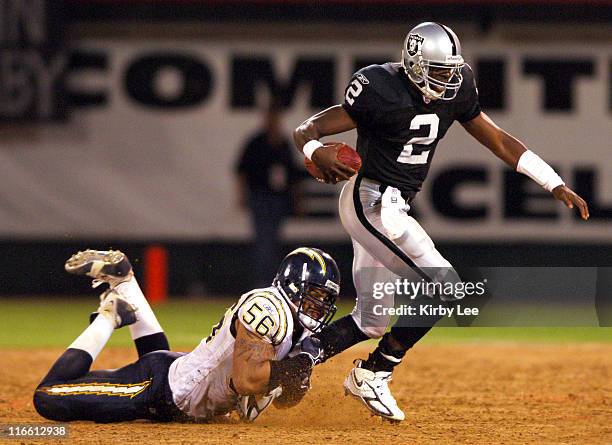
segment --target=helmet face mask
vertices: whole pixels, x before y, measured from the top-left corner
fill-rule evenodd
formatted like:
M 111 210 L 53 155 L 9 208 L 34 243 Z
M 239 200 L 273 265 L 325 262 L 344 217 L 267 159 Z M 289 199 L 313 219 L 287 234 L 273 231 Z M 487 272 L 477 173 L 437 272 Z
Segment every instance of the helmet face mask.
M 339 294 L 340 275 L 335 261 L 326 253 L 318 249 L 301 247 L 295 250 L 285 257 L 272 284 L 288 298 L 297 318 L 303 327 L 313 332 L 317 332 L 330 322 L 336 311 L 335 301 Z
M 334 315 L 337 309 L 334 303 L 338 295 L 329 289 L 306 283 L 304 283 L 298 301 L 292 301 L 296 308 L 296 314 L 302 325 L 309 330 L 313 332 L 317 332 L 330 322 Z
M 461 70 L 465 64 L 461 52 L 459 40 L 449 27 L 435 23 L 425 22 L 412 29 L 405 39 L 402 54 L 402 65 L 408 77 L 426 98 L 433 100 L 451 100 L 455 98 L 463 81 Z

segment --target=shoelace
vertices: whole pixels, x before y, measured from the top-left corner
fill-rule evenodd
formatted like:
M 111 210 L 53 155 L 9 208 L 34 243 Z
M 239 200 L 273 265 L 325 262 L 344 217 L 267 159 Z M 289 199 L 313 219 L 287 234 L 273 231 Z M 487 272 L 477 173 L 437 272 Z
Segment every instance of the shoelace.
M 388 387 L 388 381 L 384 379 L 378 384 L 377 389 L 378 389 L 386 387 Z
M 108 283 L 111 288 L 113 287 L 113 277 L 108 275 L 100 275 L 99 277 L 92 280 L 92 288 L 96 288 L 105 283 Z

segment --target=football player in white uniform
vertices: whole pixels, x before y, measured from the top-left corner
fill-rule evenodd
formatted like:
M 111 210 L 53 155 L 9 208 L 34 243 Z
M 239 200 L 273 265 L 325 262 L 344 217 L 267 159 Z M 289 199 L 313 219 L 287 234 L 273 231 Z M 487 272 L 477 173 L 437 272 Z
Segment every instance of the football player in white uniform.
M 211 418 L 237 410 L 244 420 L 252 420 L 272 402 L 281 407 L 294 406 L 310 387 L 310 373 L 301 370 L 310 369 L 317 360 L 318 348 L 301 349 L 302 340 L 326 325 L 335 313 L 335 301 L 339 293 L 340 277 L 336 263 L 327 253 L 314 248 L 300 247 L 285 257 L 271 286 L 246 293 L 228 309 L 209 335 L 190 353 L 170 352 L 167 338 L 139 286 L 126 256 L 118 251 L 101 251 L 89 250 L 73 255 L 64 265 L 69 273 L 94 277 L 94 286 L 107 282 L 110 288 L 101 295 L 101 303 L 90 324 L 59 358 L 37 388 L 34 395 L 34 405 L 40 416 L 57 421 L 88 420 L 106 422 L 146 419 L 168 421 L 183 418 Z M 138 361 L 119 369 L 90 371 L 90 366 L 106 344 L 113 330 L 128 325 L 139 355 Z

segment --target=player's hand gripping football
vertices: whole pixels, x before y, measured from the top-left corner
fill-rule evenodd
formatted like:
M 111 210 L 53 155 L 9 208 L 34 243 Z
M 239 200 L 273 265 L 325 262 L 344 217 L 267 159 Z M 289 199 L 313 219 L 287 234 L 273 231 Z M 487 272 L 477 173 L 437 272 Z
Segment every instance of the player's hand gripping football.
M 337 158 L 337 146 L 333 145 L 326 145 L 316 150 L 312 155 L 312 161 L 318 168 L 323 176 L 325 182 L 335 184 L 338 182 L 350 179 L 357 172 L 350 167 L 346 165 Z
M 571 209 L 575 206 L 577 207 L 583 220 L 588 220 L 589 216 L 589 211 L 587 203 L 581 197 L 568 187 L 564 185 L 560 185 L 553 189 L 552 193 L 554 197 L 558 200 L 563 202 L 567 207 Z

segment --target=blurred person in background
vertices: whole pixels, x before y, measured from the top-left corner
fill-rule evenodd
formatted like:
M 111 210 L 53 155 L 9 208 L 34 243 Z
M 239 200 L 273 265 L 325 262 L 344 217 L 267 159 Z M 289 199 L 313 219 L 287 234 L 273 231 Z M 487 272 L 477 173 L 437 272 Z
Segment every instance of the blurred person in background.
M 263 287 L 266 278 L 273 274 L 280 253 L 280 230 L 285 219 L 292 214 L 297 207 L 298 192 L 297 183 L 301 175 L 295 164 L 289 139 L 282 128 L 280 100 L 276 97 L 272 97 L 264 115 L 262 128 L 249 137 L 242 148 L 236 166 L 237 190 L 239 207 L 250 210 L 254 236 L 253 257 L 254 285 Z

